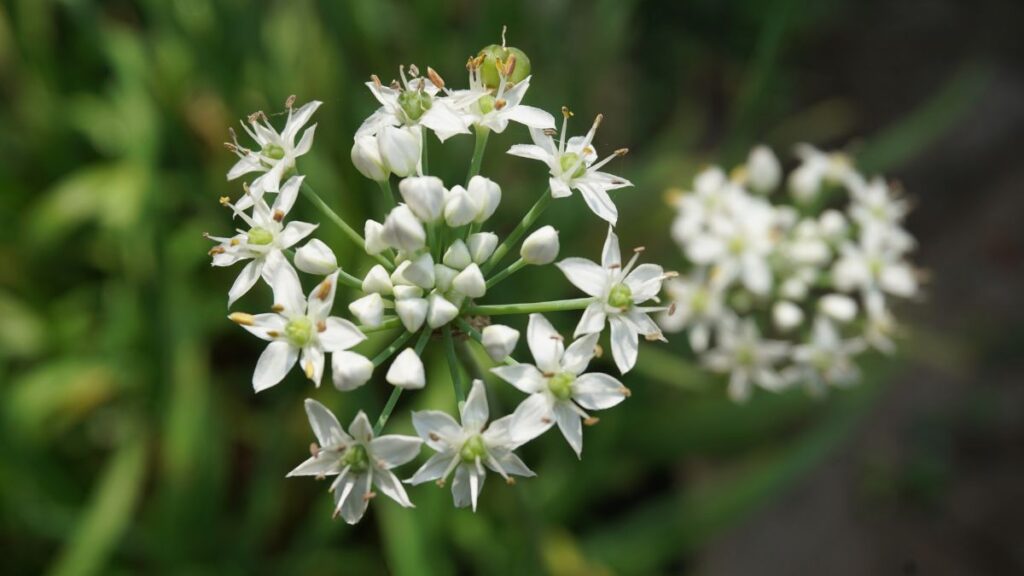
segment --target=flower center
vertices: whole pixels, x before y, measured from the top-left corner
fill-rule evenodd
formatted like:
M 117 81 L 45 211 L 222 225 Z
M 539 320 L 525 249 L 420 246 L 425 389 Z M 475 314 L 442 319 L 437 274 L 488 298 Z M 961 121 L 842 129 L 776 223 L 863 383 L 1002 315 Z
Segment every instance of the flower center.
M 580 160 L 580 156 L 576 153 L 572 152 L 568 152 L 560 156 L 560 165 L 563 175 L 575 166 L 577 167 L 570 176 L 572 178 L 578 178 L 583 176 L 586 171 L 586 165 Z
M 568 400 L 572 394 L 572 385 L 575 380 L 575 376 L 568 372 L 563 372 L 553 376 L 548 379 L 548 387 L 554 396 L 560 400 Z
M 463 461 L 468 462 L 474 462 L 479 458 L 484 458 L 487 454 L 487 450 L 482 438 L 479 434 L 475 434 L 464 442 L 460 450 L 459 454 Z
M 756 360 L 756 353 L 752 346 L 746 345 L 737 349 L 735 357 L 737 364 L 745 366 L 751 366 L 755 364 Z
M 347 448 L 341 460 L 343 465 L 350 467 L 351 471 L 356 472 L 364 472 L 369 466 L 369 458 L 366 450 L 364 446 L 357 444 Z
M 254 245 L 265 246 L 271 244 L 274 238 L 273 234 L 267 229 L 256 227 L 249 231 L 247 240 L 249 244 Z
M 481 114 L 487 114 L 494 110 L 495 106 L 495 97 L 489 94 L 486 94 L 480 98 L 477 102 L 478 106 L 480 110 Z
M 313 323 L 308 317 L 303 316 L 290 319 L 285 327 L 285 335 L 288 340 L 298 347 L 303 347 L 309 343 L 313 336 Z
M 285 150 L 279 145 L 271 143 L 272 144 L 268 144 L 262 148 L 261 153 L 264 156 L 276 160 L 282 159 L 285 155 Z
M 729 251 L 733 254 L 738 254 L 742 253 L 745 248 L 745 242 L 743 238 L 739 236 L 736 236 L 731 239 L 728 246 Z
M 430 95 L 425 92 L 419 91 L 409 91 L 407 90 L 400 93 L 398 97 L 398 102 L 403 111 L 410 121 L 417 121 L 432 105 L 432 99 Z
M 814 354 L 811 363 L 818 371 L 825 372 L 833 365 L 833 358 L 831 353 L 824 351 L 819 351 Z
M 703 289 L 700 289 L 695 292 L 691 301 L 691 307 L 694 313 L 700 314 L 705 312 L 709 305 L 710 297 L 707 291 Z
M 632 304 L 632 292 L 628 285 L 620 283 L 613 286 L 609 293 L 608 300 L 608 304 L 614 308 L 625 309 L 629 308 Z

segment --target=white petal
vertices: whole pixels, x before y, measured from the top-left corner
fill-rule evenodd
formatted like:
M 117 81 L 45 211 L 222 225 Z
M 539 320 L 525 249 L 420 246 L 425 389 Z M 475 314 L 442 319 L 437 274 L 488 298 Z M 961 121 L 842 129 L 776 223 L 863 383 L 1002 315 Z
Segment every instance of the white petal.
M 425 385 L 425 373 L 422 361 L 413 348 L 405 348 L 398 356 L 391 365 L 385 377 L 387 382 L 397 387 L 408 389 L 422 389 Z
M 336 271 L 322 280 L 310 293 L 307 299 L 306 314 L 315 321 L 325 320 L 329 315 L 332 309 L 337 287 L 338 272 Z
M 600 302 L 595 302 L 588 305 L 580 319 L 575 331 L 574 337 L 578 337 L 582 335 L 602 332 L 605 326 L 606 320 L 606 314 L 604 310 L 604 303 Z
M 595 354 L 597 343 L 600 333 L 596 332 L 584 336 L 573 342 L 564 353 L 561 360 L 561 369 L 575 375 L 579 375 L 584 371 Z
M 300 362 L 301 368 L 308 379 L 315 383 L 316 387 L 320 385 L 325 364 L 325 355 L 321 348 L 314 346 L 306 346 L 302 351 L 302 356 Z
M 301 271 L 309 274 L 320 275 L 327 275 L 332 273 L 338 269 L 337 259 L 332 250 L 324 243 L 316 238 L 310 240 L 302 247 L 297 250 L 294 259 L 296 267 Z
M 616 224 L 618 215 L 616 206 L 604 189 L 599 186 L 591 185 L 587 183 L 578 182 L 574 185 L 580 192 L 585 202 L 594 214 L 612 225 Z
M 230 306 L 249 291 L 256 283 L 260 279 L 264 263 L 260 260 L 254 260 L 246 264 L 241 271 L 231 287 L 229 291 L 229 299 L 228 306 Z
M 439 328 L 447 324 L 456 318 L 459 314 L 459 309 L 453 304 L 439 294 L 435 293 L 430 295 L 428 302 L 427 324 L 432 328 Z
M 353 485 L 347 492 L 347 495 L 343 490 L 342 495 L 346 496 L 343 500 L 339 502 L 341 517 L 349 524 L 354 524 L 358 522 L 365 513 L 369 499 L 367 496 L 370 491 L 370 476 L 364 473 L 353 476 Z M 335 492 L 337 498 L 337 489 Z
M 460 412 L 463 425 L 467 430 L 482 430 L 488 420 L 489 414 L 485 384 L 480 380 L 474 380 L 466 401 L 463 405 Z
M 462 429 L 459 425 L 449 414 L 434 410 L 412 412 L 412 422 L 417 433 L 429 447 L 439 452 L 448 449 L 452 443 L 456 441 L 462 433 Z
M 277 238 L 277 242 L 281 249 L 286 249 L 294 245 L 313 232 L 319 225 L 296 221 L 291 221 L 286 225 Z
M 612 353 L 614 361 L 620 372 L 624 374 L 633 368 L 636 361 L 638 350 L 638 334 L 624 321 L 620 318 L 614 316 L 610 318 L 611 328 L 611 337 Z
M 304 405 L 310 425 L 318 442 L 321 447 L 332 447 L 349 444 L 353 441 L 348 434 L 344 432 L 339 422 L 333 413 L 322 404 L 312 399 L 306 399 Z
M 477 499 L 485 480 L 485 476 L 481 475 L 472 467 L 466 464 L 462 464 L 457 467 L 452 483 L 451 488 L 453 499 L 455 507 L 468 507 L 471 503 L 475 512 Z
M 395 475 L 395 474 L 388 470 L 378 471 L 374 474 L 374 483 L 382 493 L 400 504 L 401 506 L 409 508 L 414 507 L 401 483 Z
M 536 145 L 517 144 L 510 147 L 507 153 L 516 156 L 540 161 L 550 165 L 554 161 L 552 156 L 543 148 Z
M 276 341 L 270 343 L 261 355 L 255 369 L 252 382 L 256 392 L 262 391 L 279 383 L 298 360 L 299 350 L 288 343 L 283 341 Z
M 582 426 L 581 417 L 564 402 L 555 403 L 554 412 L 554 416 L 560 430 L 572 449 L 576 452 L 577 456 L 581 458 L 582 444 Z
M 538 393 L 529 395 L 513 412 L 509 433 L 511 439 L 515 445 L 521 445 L 534 439 L 541 435 L 553 426 L 555 422 L 554 405 L 550 396 L 543 393 Z
M 614 231 L 613 227 L 609 226 L 605 241 L 602 250 L 602 259 L 601 266 L 606 269 L 621 268 L 623 262 L 620 251 L 618 238 Z
M 282 307 L 282 313 L 285 317 L 304 314 L 306 310 L 306 299 L 296 272 L 286 260 L 281 257 L 280 262 L 268 267 L 270 269 L 264 272 L 270 276 L 270 283 L 273 290 L 275 304 Z
M 420 298 L 409 298 L 399 300 L 395 302 L 396 312 L 407 331 L 413 332 L 419 329 L 424 323 L 426 319 L 429 307 L 427 300 Z
M 506 116 L 511 120 L 522 124 L 532 128 L 543 129 L 547 129 L 554 128 L 554 119 L 552 115 L 541 109 L 525 105 L 518 105 L 509 110 Z
M 383 320 L 384 310 L 384 301 L 380 294 L 376 293 L 372 293 L 358 299 L 349 304 L 349 310 L 360 323 L 371 328 L 380 326 Z
M 561 361 L 564 350 L 563 338 L 543 315 L 535 313 L 529 316 L 527 339 L 528 344 L 537 366 L 543 373 L 558 373 L 561 369 Z
M 332 316 L 326 319 L 325 323 L 326 329 L 318 334 L 319 342 L 326 352 L 338 352 L 350 349 L 367 338 L 354 324 L 346 320 Z
M 281 188 L 275 201 L 271 208 L 273 212 L 287 215 L 293 206 L 297 198 L 301 186 L 305 177 L 301 175 L 291 176 Z
M 310 476 L 315 476 L 320 477 L 333 475 L 337 475 L 343 468 L 340 459 L 335 457 L 331 453 L 321 452 L 316 456 L 310 457 L 288 473 L 285 477 Z
M 422 441 L 419 437 L 399 435 L 387 435 L 372 440 L 369 444 L 370 451 L 373 457 L 383 469 L 390 469 L 402 465 L 414 459 L 420 452 Z
M 372 376 L 374 365 L 370 360 L 359 354 L 348 351 L 341 351 L 332 353 L 332 380 L 335 387 L 341 391 L 349 391 L 357 388 L 367 383 Z
M 579 376 L 573 386 L 573 399 L 585 409 L 594 410 L 600 410 L 609 408 L 618 404 L 626 398 L 626 389 L 620 381 L 609 375 L 600 373 L 591 373 Z
M 603 295 L 608 279 L 608 273 L 595 263 L 585 259 L 571 256 L 555 264 L 571 283 L 588 295 L 598 297 Z
M 486 295 L 486 283 L 482 273 L 478 265 L 475 262 L 469 265 L 455 276 L 452 282 L 453 288 L 459 292 L 470 298 L 478 298 Z
M 662 267 L 654 264 L 641 264 L 628 274 L 623 282 L 630 288 L 632 295 L 632 300 L 637 303 L 645 302 L 657 296 L 661 289 L 662 279 L 664 275 L 664 271 Z
M 285 318 L 277 314 L 271 313 L 254 315 L 248 315 L 240 314 L 245 317 L 245 323 L 239 323 L 244 329 L 263 340 L 268 341 L 274 340 L 283 333 L 287 322 Z M 229 318 L 233 318 L 238 321 L 236 314 L 232 314 Z
M 492 368 L 491 372 L 500 378 L 524 392 L 530 394 L 540 391 L 545 387 L 546 381 L 542 374 L 535 366 L 528 364 L 518 364 L 513 366 L 500 366 Z
M 407 482 L 410 484 L 415 485 L 437 480 L 442 478 L 453 458 L 457 458 L 459 456 L 446 453 L 438 453 L 431 456 L 415 473 Z
M 518 342 L 520 334 L 517 330 L 507 326 L 497 324 L 493 324 L 484 328 L 482 332 L 482 344 L 490 358 L 496 362 L 500 362 L 510 355 L 514 350 Z
M 349 428 L 350 435 L 357 441 L 363 444 L 366 444 L 373 440 L 373 429 L 366 414 L 360 410 L 357 414 Z

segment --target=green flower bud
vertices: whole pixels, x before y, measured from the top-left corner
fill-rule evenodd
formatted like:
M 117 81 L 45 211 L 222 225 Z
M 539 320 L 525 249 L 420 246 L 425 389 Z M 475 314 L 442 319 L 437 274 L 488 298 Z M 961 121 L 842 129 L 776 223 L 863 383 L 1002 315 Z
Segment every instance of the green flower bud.
M 310 342 L 313 336 L 313 325 L 311 320 L 306 317 L 298 317 L 289 321 L 285 327 L 285 337 L 297 347 L 303 347 Z
M 341 459 L 343 466 L 348 466 L 352 472 L 364 472 L 369 466 L 369 459 L 366 449 L 361 445 L 357 444 L 352 446 L 348 447 Z
M 620 283 L 613 286 L 610 291 L 608 298 L 608 304 L 614 308 L 625 309 L 629 308 L 632 304 L 632 293 L 630 287 L 622 283 Z
M 432 105 L 432 99 L 430 95 L 422 91 L 402 91 L 397 98 L 400 106 L 410 121 L 417 121 Z
M 499 59 L 504 67 L 509 67 L 510 57 L 514 56 L 514 63 L 508 80 L 513 83 L 518 83 L 530 75 L 530 61 L 526 54 L 520 49 L 513 47 L 504 48 L 496 43 L 482 49 L 477 55 L 483 57 L 483 62 L 481 68 L 481 77 L 485 86 L 492 89 L 497 89 L 500 83 L 500 75 L 498 65 Z
M 586 166 L 584 162 L 580 161 L 580 157 L 577 153 L 569 152 L 564 154 L 560 158 L 560 164 L 562 172 L 564 173 L 576 166 L 576 167 L 571 176 L 573 178 L 578 178 L 583 176 L 586 172 Z
M 272 233 L 264 228 L 256 227 L 249 231 L 247 240 L 249 244 L 263 246 L 271 244 L 274 238 Z
M 551 377 L 548 381 L 548 387 L 554 396 L 560 400 L 567 400 L 571 398 L 572 394 L 572 385 L 576 379 L 574 375 L 568 372 L 562 372 Z
M 483 458 L 487 456 L 487 451 L 481 436 L 477 434 L 472 436 L 463 443 L 459 453 L 462 460 L 468 463 L 474 462 L 479 458 Z

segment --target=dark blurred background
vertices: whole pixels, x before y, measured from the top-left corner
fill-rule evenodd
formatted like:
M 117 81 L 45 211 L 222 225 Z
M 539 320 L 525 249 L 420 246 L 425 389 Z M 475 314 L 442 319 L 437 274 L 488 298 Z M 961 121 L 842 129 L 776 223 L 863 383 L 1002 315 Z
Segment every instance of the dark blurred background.
M 0 561 L 8 574 L 798 574 L 1024 574 L 1024 401 L 1020 294 L 1024 293 L 1024 5 L 1015 1 L 716 1 L 326 2 L 5 0 L 0 6 Z M 350 222 L 368 216 L 376 190 L 349 165 L 350 136 L 376 104 L 362 85 L 372 72 L 390 80 L 401 62 L 433 66 L 454 86 L 464 85 L 465 58 L 499 38 L 502 24 L 534 63 L 529 102 L 555 112 L 563 103 L 575 110 L 574 132 L 583 133 L 596 113 L 606 114 L 596 142 L 600 153 L 628 145 L 632 153 L 609 168 L 638 184 L 618 196 L 624 245 L 647 244 L 649 257 L 671 267 L 680 257 L 669 239 L 664 189 L 687 186 L 698 167 L 710 162 L 733 164 L 756 142 L 772 144 L 784 156 L 800 140 L 851 150 L 866 170 L 897 178 L 917 201 L 909 225 L 920 241 L 919 262 L 932 275 L 923 301 L 900 310 L 908 325 L 900 356 L 867 360 L 862 385 L 815 402 L 802 394 L 759 394 L 745 407 L 727 402 L 721 382 L 680 361 L 682 345 L 642 349 L 639 369 L 625 379 L 635 394 L 588 432 L 582 462 L 552 435 L 527 447 L 525 457 L 540 476 L 511 488 L 491 479 L 477 514 L 452 510 L 449 492 L 429 485 L 412 489 L 415 511 L 378 500 L 358 527 L 333 521 L 325 483 L 284 479 L 311 440 L 300 400 L 310 395 L 330 405 L 346 423 L 360 406 L 375 414 L 388 391 L 379 382 L 350 395 L 311 387 L 294 373 L 282 385 L 255 397 L 248 382 L 261 344 L 225 320 L 226 293 L 237 269 L 210 269 L 202 232 L 222 233 L 232 225 L 216 198 L 240 192 L 223 177 L 233 158 L 222 146 L 229 126 L 253 110 L 280 111 L 287 95 L 323 100 L 314 151 L 302 164 L 311 181 Z M 544 186 L 540 167 L 500 153 L 528 135 L 515 125 L 491 141 L 483 172 L 502 183 L 505 199 L 493 227 L 507 231 Z M 577 200 L 558 203 L 544 218 L 562 229 L 563 253 L 594 258 L 605 232 Z M 575 292 L 553 268 L 536 273 L 536 282 L 503 284 L 493 301 L 569 297 Z M 455 138 L 444 148 L 432 143 L 430 167 L 453 182 L 465 173 L 472 138 Z M 404 400 L 394 430 L 409 432 L 407 409 L 452 405 L 449 387 L 440 384 Z M 333 229 L 319 231 L 353 270 L 368 267 Z M 260 311 L 268 297 L 254 292 L 239 308 Z M 506 411 L 518 396 L 495 386 Z M 320 217 L 300 200 L 300 219 Z M 438 358 L 431 378 L 448 378 Z M 576 316 L 551 317 L 567 329 Z

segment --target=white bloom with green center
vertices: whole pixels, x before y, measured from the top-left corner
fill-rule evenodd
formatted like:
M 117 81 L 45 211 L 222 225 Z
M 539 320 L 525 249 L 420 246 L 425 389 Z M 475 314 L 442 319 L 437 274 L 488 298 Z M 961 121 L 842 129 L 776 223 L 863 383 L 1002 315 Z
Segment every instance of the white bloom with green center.
M 874 227 L 861 228 L 860 243 L 846 242 L 840 248 L 840 256 L 832 270 L 832 280 L 836 288 L 842 291 L 858 290 L 867 298 L 869 294 L 880 292 L 904 298 L 912 297 L 917 294 L 918 284 L 913 268 L 903 260 L 903 252 L 889 243 L 884 231 Z
M 599 373 L 584 373 L 595 353 L 599 333 L 589 334 L 575 341 L 566 349 L 562 337 L 541 314 L 531 314 L 528 325 L 527 341 L 536 365 L 522 364 L 492 368 L 492 372 L 518 389 L 531 395 L 514 410 L 511 428 L 516 442 L 525 443 L 539 436 L 556 424 L 570 446 L 579 458 L 582 450 L 582 423 L 592 424 L 597 421 L 584 410 L 603 410 L 619 404 L 630 394 L 618 379 Z
M 368 417 L 360 410 L 346 433 L 332 412 L 314 399 L 306 399 L 305 406 L 310 425 L 318 442 L 311 447 L 312 456 L 288 473 L 287 477 L 310 476 L 321 478 L 337 476 L 330 488 L 335 500 L 335 516 L 340 515 L 348 524 L 355 524 L 363 517 L 370 499 L 376 496 L 375 488 L 404 507 L 414 507 L 401 483 L 392 470 L 414 459 L 420 452 L 422 441 L 418 437 L 399 435 L 386 435 L 375 438 Z
M 229 171 L 227 177 L 229 181 L 252 172 L 264 172 L 252 186 L 261 196 L 263 191 L 274 193 L 279 191 L 281 181 L 295 168 L 296 159 L 309 151 L 313 142 L 316 125 L 311 126 L 304 131 L 300 140 L 296 143 L 296 136 L 323 102 L 312 101 L 297 109 L 288 106 L 288 117 L 285 126 L 281 132 L 276 131 L 265 114 L 261 112 L 251 115 L 248 120 L 248 126 L 243 121 L 242 125 L 247 134 L 259 145 L 259 150 L 250 150 L 240 145 L 236 138 L 229 146 L 240 158 Z
M 356 133 L 356 138 L 366 135 L 377 135 L 383 131 L 385 127 L 424 127 L 433 131 L 442 142 L 454 135 L 469 133 L 467 125 L 462 116 L 455 110 L 447 97 L 440 95 L 439 88 L 429 79 L 418 76 L 415 67 L 409 67 L 413 74 L 411 78 L 406 75 L 406 68 L 400 67 L 401 83 L 396 82 L 389 86 L 385 86 L 375 77 L 365 85 L 382 106 L 365 120 Z
M 785 341 L 763 340 L 755 322 L 751 319 L 740 320 L 731 317 L 721 323 L 718 329 L 716 347 L 705 354 L 703 360 L 705 365 L 713 371 L 730 374 L 728 392 L 731 399 L 738 402 L 746 401 L 750 396 L 754 385 L 773 391 L 781 391 L 787 383 L 778 373 L 775 365 L 786 359 L 791 346 Z
M 711 338 L 712 329 L 723 317 L 726 311 L 723 301 L 723 289 L 720 283 L 709 281 L 706 268 L 700 268 L 685 278 L 669 278 L 665 284 L 665 292 L 671 303 L 670 309 L 660 314 L 658 322 L 662 329 L 668 332 L 688 331 L 688 338 L 692 350 L 699 353 L 707 349 Z
M 627 373 L 636 363 L 640 334 L 650 340 L 664 340 L 661 330 L 649 316 L 650 313 L 666 310 L 663 306 L 647 307 L 640 304 L 656 299 L 664 280 L 669 277 L 660 266 L 653 264 L 635 265 L 641 251 L 637 249 L 629 262 L 623 267 L 618 240 L 613 229 L 609 227 L 600 265 L 584 258 L 567 258 L 555 264 L 572 284 L 596 300 L 585 309 L 573 337 L 603 332 L 606 323 L 611 325 L 612 356 L 621 373 Z
M 793 348 L 790 354 L 795 365 L 786 371 L 784 378 L 794 383 L 802 382 L 812 394 L 822 394 L 827 385 L 846 386 L 859 380 L 859 370 L 852 359 L 866 349 L 866 343 L 862 338 L 843 339 L 833 322 L 821 315 L 815 319 L 810 340 Z
M 801 203 L 807 203 L 818 197 L 825 185 L 853 187 L 862 177 L 855 169 L 851 160 L 846 154 L 839 152 L 825 153 L 808 144 L 800 144 L 795 147 L 795 153 L 801 160 L 801 165 L 790 173 L 788 184 L 791 193 L 796 200 Z
M 272 282 L 267 273 L 283 266 L 290 266 L 282 254 L 283 250 L 289 249 L 318 228 L 316 224 L 294 221 L 285 224 L 284 219 L 293 206 L 304 177 L 295 175 L 285 183 L 272 206 L 268 206 L 263 197 L 252 200 L 253 211 L 250 216 L 234 205 L 227 204 L 242 221 L 250 227 L 248 231 L 238 230 L 238 234 L 229 238 L 209 237 L 220 243 L 210 251 L 213 266 L 229 266 L 244 260 L 251 260 L 241 271 L 229 291 L 229 306 L 248 292 L 262 276 L 267 283 Z
M 252 381 L 255 391 L 259 392 L 278 384 L 296 363 L 300 363 L 303 373 L 318 386 L 321 382 L 325 361 L 325 353 L 335 353 L 348 350 L 366 338 L 352 322 L 330 315 L 335 295 L 338 272 L 330 275 L 311 291 L 307 298 L 303 296 L 297 274 L 291 266 L 281 266 L 271 273 L 275 312 L 255 315 L 235 313 L 228 317 L 259 338 L 270 342 L 258 360 Z
M 492 89 L 484 84 L 480 67 L 470 66 L 469 75 L 470 89 L 464 90 L 452 91 L 450 95 L 453 102 L 459 106 L 459 110 L 468 124 L 482 127 L 497 133 L 502 133 L 507 127 L 510 121 L 519 123 L 533 129 L 542 130 L 555 128 L 554 117 L 546 111 L 522 103 L 530 84 L 530 75 L 518 82 L 511 82 L 507 75 L 499 73 L 499 83 L 496 89 Z
M 489 413 L 485 387 L 482 381 L 475 379 L 467 399 L 460 409 L 461 425 L 446 413 L 432 410 L 412 413 L 413 424 L 418 434 L 428 446 L 437 452 L 407 482 L 416 485 L 436 480 L 440 486 L 454 473 L 451 489 L 455 506 L 464 507 L 471 505 L 475 512 L 479 494 L 486 478 L 486 468 L 496 472 L 511 484 L 513 476 L 531 477 L 535 475 L 513 452 L 520 444 L 512 439 L 517 436 L 511 428 L 513 416 L 505 416 L 487 425 Z
M 560 138 L 557 144 L 548 130 L 530 129 L 533 145 L 516 144 L 508 150 L 509 154 L 544 162 L 550 169 L 549 186 L 553 198 L 569 197 L 573 190 L 578 190 L 589 208 L 598 216 L 613 225 L 617 222 L 618 211 L 607 192 L 632 185 L 628 180 L 599 170 L 612 159 L 625 154 L 627 149 L 618 150 L 597 163 L 597 154 L 592 144 L 597 129 L 603 116 L 598 115 L 586 136 L 566 139 L 567 122 L 572 113 L 563 108 L 564 119 Z

